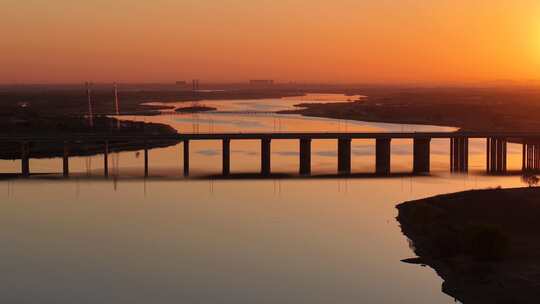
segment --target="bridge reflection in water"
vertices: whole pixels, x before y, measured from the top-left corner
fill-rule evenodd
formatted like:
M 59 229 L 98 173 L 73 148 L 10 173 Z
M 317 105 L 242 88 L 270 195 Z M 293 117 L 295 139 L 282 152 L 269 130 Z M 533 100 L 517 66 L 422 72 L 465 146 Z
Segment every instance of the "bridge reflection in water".
M 104 176 L 109 177 L 108 155 L 109 151 L 109 143 L 120 141 L 141 143 L 144 151 L 144 174 L 147 178 L 149 174 L 148 143 L 155 141 L 179 141 L 183 143 L 184 163 L 184 176 L 190 176 L 190 141 L 217 140 L 222 141 L 222 176 L 230 176 L 231 140 L 260 140 L 261 147 L 260 176 L 271 176 L 271 144 L 274 139 L 287 139 L 299 140 L 299 174 L 306 176 L 311 175 L 311 148 L 312 140 L 319 139 L 335 139 L 337 143 L 337 174 L 342 175 L 351 175 L 351 143 L 353 139 L 375 139 L 375 174 L 381 176 L 387 176 L 391 174 L 391 140 L 396 139 L 413 139 L 413 165 L 412 174 L 426 174 L 430 172 L 430 145 L 432 139 L 450 139 L 450 171 L 455 172 L 469 172 L 469 139 L 486 139 L 486 172 L 493 174 L 503 174 L 507 172 L 507 142 L 519 143 L 523 144 L 522 171 L 540 171 L 540 133 L 508 132 L 425 132 L 403 133 L 297 133 L 220 133 L 163 135 L 144 134 L 129 136 L 105 135 L 84 135 L 59 138 L 47 137 L 31 137 L 15 136 L 0 138 L 7 142 L 21 142 L 21 176 L 26 177 L 30 176 L 31 143 L 38 142 L 57 143 L 64 146 L 63 161 L 63 173 L 64 177 L 69 177 L 69 146 L 74 144 L 102 142 L 104 158 Z

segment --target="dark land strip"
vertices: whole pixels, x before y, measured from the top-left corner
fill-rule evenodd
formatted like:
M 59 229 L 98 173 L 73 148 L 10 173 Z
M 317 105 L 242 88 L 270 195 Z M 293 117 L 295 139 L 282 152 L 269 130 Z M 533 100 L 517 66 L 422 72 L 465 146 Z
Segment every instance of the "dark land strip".
M 540 212 L 540 190 L 536 188 L 524 188 L 520 189 L 501 189 L 479 190 L 439 196 L 404 203 L 397 206 L 399 211 L 398 220 L 401 225 L 403 233 L 410 239 L 413 249 L 420 258 L 406 261 L 428 265 L 437 271 L 444 281 L 442 288 L 444 292 L 466 304 L 471 303 L 537 303 L 540 298 Z

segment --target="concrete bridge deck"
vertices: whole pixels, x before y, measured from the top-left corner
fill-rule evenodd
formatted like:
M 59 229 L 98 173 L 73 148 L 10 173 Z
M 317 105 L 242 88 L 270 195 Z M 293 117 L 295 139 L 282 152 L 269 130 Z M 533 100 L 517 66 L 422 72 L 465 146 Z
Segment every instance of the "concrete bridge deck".
M 97 141 L 112 141 L 116 140 L 120 141 L 127 140 L 131 141 L 150 140 L 174 140 L 178 141 L 187 140 L 222 140 L 226 139 L 237 140 L 284 139 L 301 139 L 305 138 L 316 139 L 337 139 L 341 138 L 358 139 L 420 139 L 425 138 L 436 139 L 467 138 L 471 139 L 476 138 L 500 138 L 522 140 L 540 140 L 540 132 L 463 132 L 459 131 L 457 132 L 267 132 L 253 133 L 249 132 L 227 133 L 182 133 L 167 135 L 147 133 L 131 134 L 127 135 L 109 134 L 76 134 L 67 136 L 61 135 L 0 135 L 0 141 L 7 142 L 47 142 L 80 141 L 86 142 Z
M 390 175 L 391 143 L 392 139 L 413 139 L 413 173 L 421 174 L 430 172 L 430 143 L 432 139 L 450 139 L 450 163 L 451 171 L 460 172 L 468 172 L 469 139 L 486 139 L 486 170 L 490 173 L 504 173 L 507 169 L 507 142 L 511 141 L 523 143 L 523 170 L 535 170 L 540 171 L 540 132 L 460 132 L 288 132 L 266 133 L 182 133 L 167 135 L 146 133 L 134 134 L 76 134 L 65 136 L 44 135 L 40 136 L 18 135 L 0 135 L 0 141 L 21 143 L 21 171 L 23 176 L 29 176 L 30 172 L 29 163 L 31 156 L 31 143 L 48 142 L 64 145 L 63 170 L 65 176 L 69 175 L 69 145 L 83 143 L 103 143 L 105 176 L 108 176 L 108 169 L 107 156 L 109 152 L 109 143 L 122 141 L 129 142 L 173 141 L 183 142 L 184 164 L 184 175 L 189 176 L 190 166 L 189 147 L 191 141 L 207 140 L 218 140 L 222 142 L 222 175 L 230 175 L 230 140 L 261 140 L 261 175 L 271 175 L 271 140 L 298 140 L 300 164 L 299 173 L 303 175 L 311 175 L 311 140 L 333 139 L 337 141 L 338 174 L 351 174 L 351 143 L 353 139 L 375 139 L 376 161 L 376 174 L 385 175 Z M 144 152 L 145 176 L 148 176 L 148 147 L 143 144 L 141 148 Z

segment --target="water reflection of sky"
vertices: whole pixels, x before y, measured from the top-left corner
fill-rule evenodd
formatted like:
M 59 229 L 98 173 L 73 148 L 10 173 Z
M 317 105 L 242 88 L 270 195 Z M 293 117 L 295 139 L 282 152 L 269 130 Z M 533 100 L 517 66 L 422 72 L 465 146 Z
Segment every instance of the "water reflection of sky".
M 263 131 L 274 132 L 276 121 L 279 122 L 280 131 L 302 131 L 298 127 L 297 121 L 311 122 L 318 123 L 317 127 L 310 126 L 310 131 L 331 132 L 337 131 L 344 132 L 413 132 L 421 132 L 452 131 L 457 130 L 454 128 L 437 126 L 367 122 L 351 120 L 338 120 L 329 118 L 313 117 L 296 115 L 274 114 L 270 115 L 264 114 L 260 114 L 224 113 L 217 112 L 213 113 L 207 113 L 191 114 L 176 116 L 172 121 L 183 124 L 195 124 L 200 126 L 219 125 L 228 128 L 232 132 L 247 132 L 246 128 L 259 131 Z
M 7 303 L 34 302 L 38 298 L 61 304 L 70 304 L 82 298 L 89 303 L 258 303 L 263 295 L 267 303 L 428 303 L 447 304 L 455 302 L 441 292 L 441 280 L 432 269 L 400 262 L 414 255 L 396 220 L 396 203 L 444 193 L 499 186 L 514 187 L 524 185 L 518 176 L 455 175 L 448 173 L 449 140 L 432 140 L 432 162 L 447 173 L 436 172 L 434 177 L 414 177 L 382 179 L 247 180 L 239 181 L 138 179 L 127 181 L 121 179 L 91 180 L 103 174 L 103 156 L 70 158 L 70 168 L 76 177 L 69 179 L 5 180 L 1 215 L 5 245 L 0 252 L 0 259 L 13 270 L 0 287 L 0 297 Z M 201 115 L 179 116 L 129 117 L 134 120 L 171 124 L 181 131 L 197 126 L 198 131 L 276 130 L 304 130 L 341 131 L 406 130 L 407 126 L 293 116 Z M 182 146 L 150 150 L 149 164 L 151 177 L 181 177 Z M 192 142 L 191 173 L 220 173 L 221 143 L 217 141 Z M 231 141 L 231 168 L 233 172 L 259 172 L 260 141 Z M 272 142 L 272 170 L 276 172 L 298 172 L 298 141 L 277 140 Z M 336 172 L 336 140 L 313 140 L 313 172 Z M 140 153 L 127 152 L 110 155 L 110 172 L 124 177 L 143 176 L 143 162 Z M 353 140 L 352 147 L 354 172 L 367 172 L 374 167 L 374 140 Z M 411 170 L 411 140 L 394 140 L 392 144 L 393 170 Z M 31 160 L 32 172 L 61 172 L 61 159 Z M 485 140 L 470 140 L 471 165 L 484 166 Z M 520 145 L 509 145 L 509 164 L 519 165 Z M 3 172 L 20 172 L 20 161 L 2 161 Z M 259 109 L 270 109 L 274 104 L 247 101 L 234 104 L 238 108 L 244 103 Z M 446 130 L 428 126 L 409 126 L 418 130 Z M 286 100 L 292 105 L 299 100 Z
M 369 122 L 316 117 L 309 117 L 297 115 L 273 114 L 267 112 L 295 109 L 295 105 L 301 103 L 321 103 L 354 101 L 360 99 L 360 96 L 348 96 L 340 94 L 309 94 L 305 96 L 269 99 L 239 100 L 207 100 L 192 102 L 196 104 L 217 108 L 217 111 L 192 114 L 174 115 L 169 122 L 180 131 L 186 130 L 185 124 L 191 125 L 189 129 L 194 128 L 202 132 L 211 131 L 209 126 L 218 126 L 222 132 L 276 131 L 289 132 L 293 131 L 330 132 L 411 132 L 434 131 L 452 131 L 456 128 L 425 125 L 398 124 Z M 185 101 L 175 103 L 166 103 L 165 105 L 177 107 L 184 107 L 188 105 Z M 172 113 L 169 109 L 164 113 Z M 156 105 L 161 103 L 150 103 Z M 263 112 L 258 114 L 255 112 Z
M 265 129 L 265 124 L 261 122 L 254 120 L 247 120 L 233 119 L 229 120 L 221 119 L 202 119 L 195 117 L 183 117 L 181 118 L 175 118 L 174 121 L 178 123 L 185 123 L 196 124 L 209 125 L 213 124 L 214 125 L 230 126 L 243 129 L 243 128 L 260 129 Z

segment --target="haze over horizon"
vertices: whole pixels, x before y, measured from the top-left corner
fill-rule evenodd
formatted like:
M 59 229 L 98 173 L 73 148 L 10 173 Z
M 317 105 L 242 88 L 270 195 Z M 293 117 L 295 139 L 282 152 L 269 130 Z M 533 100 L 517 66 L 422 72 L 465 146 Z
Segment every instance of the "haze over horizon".
M 523 80 L 540 78 L 540 2 L 531 0 L 513 1 L 434 1 L 412 0 L 383 1 L 323 0 L 262 1 L 257 3 L 244 0 L 201 1 L 189 0 L 178 1 L 166 0 L 147 1 L 135 0 L 77 2 L 64 0 L 51 1 L 39 0 L 23 2 L 6 0 L 0 19 L 1 48 L 0 67 L 0 83 L 71 83 L 92 80 L 98 82 L 166 82 L 196 78 L 214 82 L 237 82 L 255 78 L 268 78 L 282 81 L 348 83 L 462 83 L 492 81 L 499 79 Z

